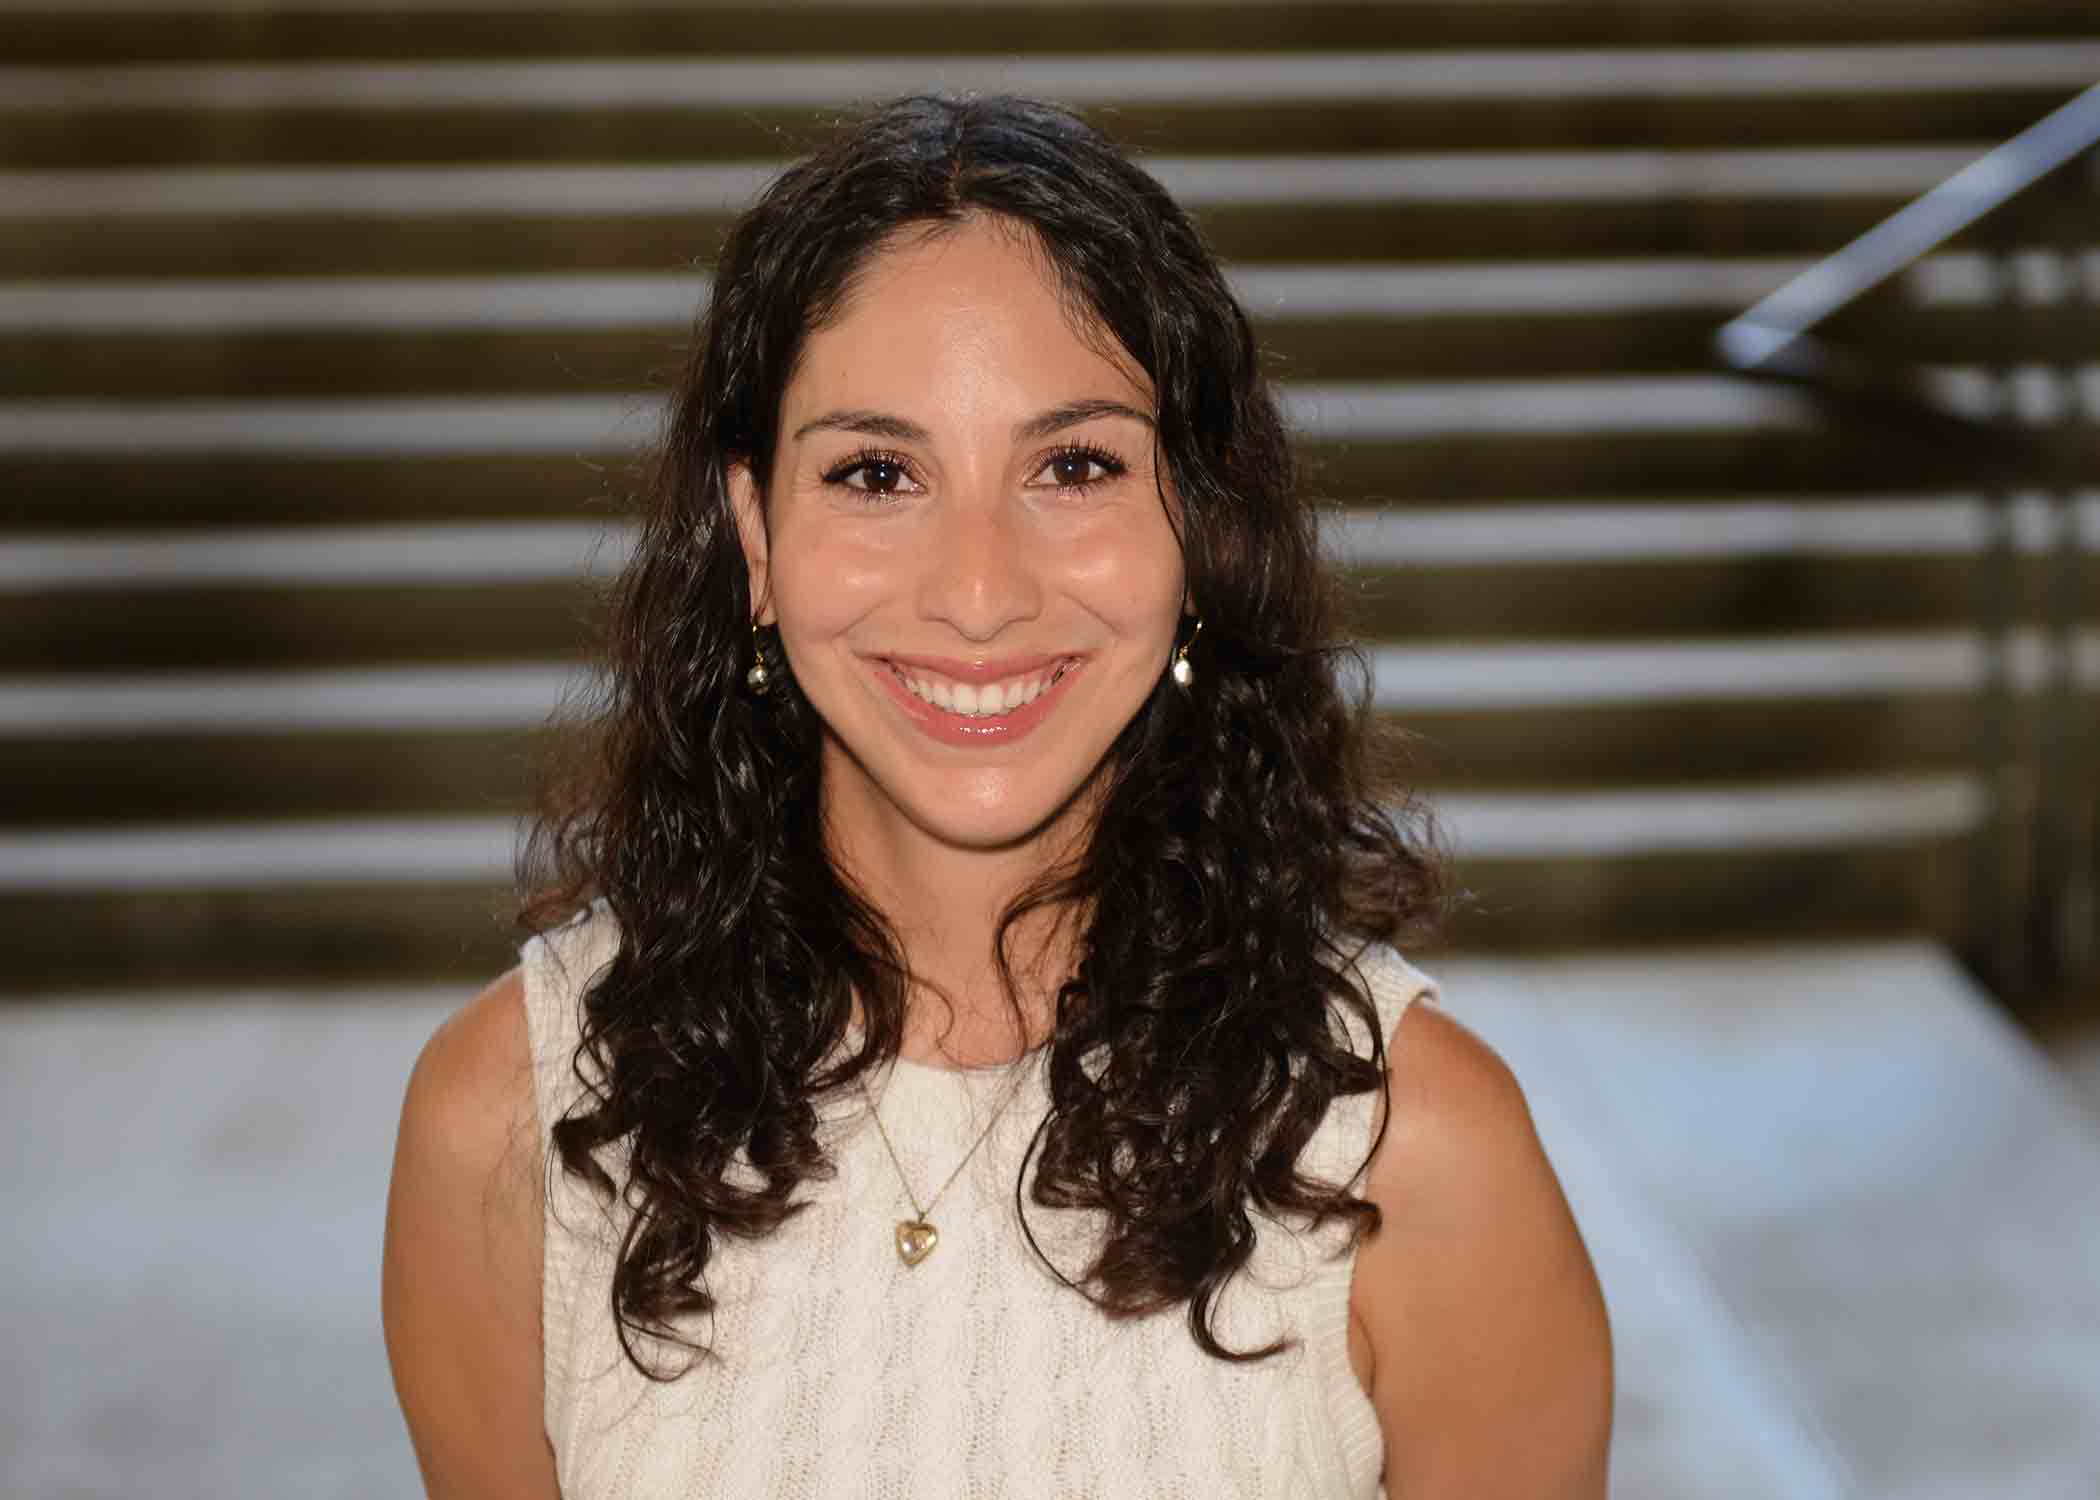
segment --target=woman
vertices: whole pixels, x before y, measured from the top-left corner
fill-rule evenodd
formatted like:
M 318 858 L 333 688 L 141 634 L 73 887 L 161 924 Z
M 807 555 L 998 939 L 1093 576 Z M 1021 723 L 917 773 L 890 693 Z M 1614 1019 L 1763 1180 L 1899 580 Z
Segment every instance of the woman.
M 384 1314 L 399 1394 L 432 1496 L 1188 1495 L 1601 1496 L 1611 1405 L 1607 1322 L 1593 1272 L 1512 1078 L 1397 952 L 1436 916 L 1436 866 L 1370 795 L 1362 735 L 1337 682 L 1314 527 L 1245 319 L 1192 227 L 1159 186 L 1069 113 L 1024 100 L 907 98 L 882 109 L 779 178 L 728 236 L 622 582 L 595 759 L 545 817 L 523 960 L 437 1032 L 408 1085 L 389 1213 Z

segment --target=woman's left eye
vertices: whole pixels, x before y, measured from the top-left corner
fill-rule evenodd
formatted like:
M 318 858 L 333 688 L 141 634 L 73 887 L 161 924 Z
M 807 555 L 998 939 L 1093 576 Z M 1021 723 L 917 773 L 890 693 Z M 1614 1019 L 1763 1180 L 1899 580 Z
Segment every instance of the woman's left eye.
M 1085 489 L 1119 476 L 1124 472 L 1124 466 L 1111 455 L 1097 450 L 1071 449 L 1054 455 L 1040 472 L 1050 475 L 1057 488 L 1069 490 Z

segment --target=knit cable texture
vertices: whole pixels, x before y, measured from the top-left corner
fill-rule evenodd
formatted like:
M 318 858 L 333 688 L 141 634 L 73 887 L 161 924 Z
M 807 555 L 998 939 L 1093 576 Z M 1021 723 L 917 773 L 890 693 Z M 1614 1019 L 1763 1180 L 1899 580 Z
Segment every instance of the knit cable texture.
M 1266 1361 L 1237 1366 L 1206 1356 L 1191 1339 L 1183 1306 L 1145 1319 L 1113 1323 L 1041 1264 L 1020 1229 L 1012 1184 L 1048 1100 L 1039 1051 L 1028 1060 L 1021 1091 L 934 1210 L 940 1244 L 920 1266 L 905 1267 L 894 1249 L 894 1226 L 912 1207 L 860 1097 L 825 1101 L 819 1125 L 839 1176 L 802 1189 L 814 1205 L 761 1242 L 720 1241 L 707 1273 L 719 1307 L 701 1333 L 719 1354 L 668 1385 L 647 1380 L 628 1363 L 616 1336 L 608 1290 L 620 1223 L 559 1167 L 549 1172 L 542 1301 L 546 1425 L 566 1500 L 629 1500 L 633 1497 L 916 1500 L 934 1494 L 981 1500 L 1224 1500 L 1380 1500 L 1383 1445 L 1375 1412 L 1356 1380 L 1346 1352 L 1352 1255 L 1338 1222 L 1311 1233 L 1256 1213 L 1255 1257 L 1218 1300 L 1216 1330 L 1228 1347 L 1257 1347 L 1288 1331 L 1303 1344 Z M 613 917 L 601 906 L 521 948 L 542 1137 L 581 1092 L 571 1067 L 581 998 L 618 943 Z M 869 1084 L 907 1176 L 924 1193 L 954 1170 L 1011 1083 L 1005 1071 L 959 1072 L 902 1061 Z M 1301 1164 L 1329 1181 L 1350 1180 L 1369 1147 L 1372 1095 L 1337 1099 Z M 1437 998 L 1435 982 L 1387 948 L 1361 960 L 1387 1041 L 1412 1000 Z M 1092 1214 L 1027 1204 L 1028 1226 L 1056 1265 L 1076 1276 L 1100 1227 Z M 1370 1055 L 1360 1020 L 1342 1017 L 1355 1048 Z

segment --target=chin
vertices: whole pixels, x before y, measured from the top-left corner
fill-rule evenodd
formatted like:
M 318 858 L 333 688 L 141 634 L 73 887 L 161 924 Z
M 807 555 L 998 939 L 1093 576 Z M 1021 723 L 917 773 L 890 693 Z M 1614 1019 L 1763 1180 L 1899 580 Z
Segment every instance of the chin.
M 836 735 L 827 737 L 832 758 L 826 780 L 837 777 L 832 794 L 879 822 L 893 820 L 916 829 L 921 836 L 952 848 L 988 852 L 1024 845 L 1078 814 L 1082 796 L 1098 779 L 1098 771 L 1058 770 L 1040 763 L 1026 767 L 935 767 L 907 756 L 872 762 L 856 757 Z
M 989 851 L 1018 846 L 1040 836 L 1070 814 L 1085 783 L 1053 790 L 1012 785 L 1004 777 L 991 779 L 992 783 L 955 788 L 949 795 L 931 795 L 914 799 L 917 805 L 904 808 L 908 817 L 930 836 L 955 847 Z

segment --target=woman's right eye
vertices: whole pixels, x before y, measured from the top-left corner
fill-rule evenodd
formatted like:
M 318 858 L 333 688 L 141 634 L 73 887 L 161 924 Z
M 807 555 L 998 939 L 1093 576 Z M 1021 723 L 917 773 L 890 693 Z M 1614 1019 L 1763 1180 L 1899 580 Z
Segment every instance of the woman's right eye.
M 876 461 L 860 465 L 853 473 L 863 476 L 865 483 L 852 487 L 861 487 L 883 492 L 893 490 L 903 479 L 903 472 L 899 466 L 885 461 Z
M 889 496 L 902 493 L 909 473 L 900 459 L 880 454 L 856 454 L 824 475 L 825 483 L 879 496 Z

